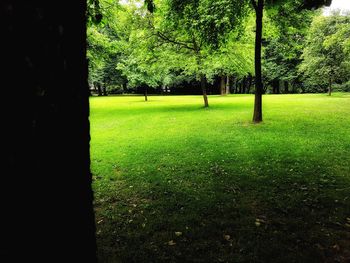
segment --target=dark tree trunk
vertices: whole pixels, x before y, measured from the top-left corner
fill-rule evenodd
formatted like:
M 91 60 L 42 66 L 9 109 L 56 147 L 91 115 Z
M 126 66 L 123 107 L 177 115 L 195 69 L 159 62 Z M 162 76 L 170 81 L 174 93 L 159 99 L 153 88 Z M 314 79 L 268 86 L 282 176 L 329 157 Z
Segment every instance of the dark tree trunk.
M 329 80 L 328 94 L 330 97 L 332 93 L 332 79 Z
M 245 75 L 242 81 L 242 92 L 240 93 L 245 94 L 246 93 L 247 79 Z
M 273 94 L 279 94 L 280 92 L 280 86 L 279 81 L 278 79 L 274 79 L 272 82 L 273 92 Z
M 262 76 L 261 59 L 262 37 L 263 18 L 264 0 L 251 0 L 255 10 L 256 14 L 256 28 L 255 51 L 255 98 L 254 107 L 253 122 L 258 123 L 263 120 L 262 111 L 262 99 L 263 89 Z
M 230 94 L 230 78 L 227 74 L 226 81 L 226 94 Z
M 2 172 L 1 180 L 0 203 L 2 214 L 0 218 L 0 262 L 97 262 L 96 255 L 95 230 L 93 207 L 93 195 L 91 187 L 92 177 L 90 171 L 89 143 L 90 139 L 89 128 L 89 90 L 87 81 L 86 42 L 86 1 L 13 1 L 3 0 L 0 4 L 0 20 L 2 27 L 1 50 L 7 51 L 2 54 L 1 63 L 3 64 L 1 82 L 7 88 L 2 90 L 3 96 L 7 98 L 0 106 L 3 113 L 2 128 L 1 164 Z
M 248 76 L 248 80 L 246 93 L 249 94 L 250 92 L 251 87 L 252 83 L 252 76 L 250 73 Z
M 239 80 L 240 79 L 236 78 L 234 86 L 234 93 L 237 94 L 238 92 Z
M 225 76 L 223 75 L 221 75 L 220 80 L 220 94 L 222 95 L 226 95 L 226 91 Z
M 123 89 L 123 93 L 126 93 L 127 91 L 127 83 L 123 83 L 122 85 Z
M 102 88 L 103 96 L 108 96 L 107 91 L 105 86 L 103 87 Z
M 284 81 L 284 92 L 285 94 L 289 93 L 289 85 L 288 81 Z
M 97 83 L 96 85 L 98 93 L 98 96 L 103 96 L 102 88 L 100 83 Z
M 146 85 L 144 88 L 144 96 L 146 103 L 148 100 L 148 89 Z
M 204 106 L 205 108 L 209 107 L 207 92 L 206 82 L 206 78 L 204 74 L 202 73 L 198 73 L 199 75 L 200 83 L 203 96 L 204 102 Z M 196 57 L 198 69 L 202 67 L 202 60 L 199 47 L 198 46 L 196 42 L 197 41 L 193 41 Z
M 204 108 L 209 107 L 207 93 L 206 83 L 206 79 L 204 75 L 202 74 L 201 73 L 200 80 L 201 84 L 201 88 L 203 96 L 204 102 Z

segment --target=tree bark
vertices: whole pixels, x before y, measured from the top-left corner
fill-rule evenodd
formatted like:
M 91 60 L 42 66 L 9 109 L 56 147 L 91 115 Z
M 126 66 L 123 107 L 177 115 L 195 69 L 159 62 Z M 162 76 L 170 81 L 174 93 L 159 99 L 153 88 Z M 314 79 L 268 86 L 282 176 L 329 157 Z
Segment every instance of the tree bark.
M 105 86 L 101 88 L 103 89 L 102 90 L 103 96 L 108 96 L 107 91 Z
M 147 86 L 145 86 L 144 91 L 144 96 L 146 103 L 148 100 L 148 91 Z
M 273 94 L 279 94 L 280 92 L 279 81 L 278 79 L 274 79 L 272 82 L 273 92 Z
M 264 0 L 257 0 L 258 2 L 251 0 L 255 10 L 256 14 L 256 27 L 255 50 L 255 98 L 254 107 L 253 122 L 256 123 L 262 122 L 263 118 L 262 113 L 262 100 L 263 88 L 262 77 L 261 58 L 262 40 L 263 16 Z
M 226 95 L 226 91 L 225 76 L 223 75 L 221 75 L 220 84 L 220 94 L 222 95 Z
M 0 17 L 2 28 L 1 50 L 7 50 L 1 55 L 2 71 L 1 80 L 4 87 L 1 94 L 8 99 L 1 103 L 1 112 L 8 111 L 2 117 L 2 127 L 1 163 L 2 173 L 1 180 L 0 203 L 2 214 L 0 218 L 0 262 L 76 262 L 97 263 L 93 205 L 92 178 L 90 170 L 89 98 L 88 75 L 88 67 L 86 57 L 86 1 L 19 1 L 2 0 L 0 7 Z M 23 45 L 23 39 L 29 40 Z
M 328 94 L 330 97 L 332 93 L 332 80 L 330 77 L 329 81 Z
M 102 87 L 101 89 L 101 84 L 99 83 L 96 84 L 98 92 L 98 96 L 103 96 Z
M 204 74 L 201 74 L 200 77 L 201 86 L 204 102 L 204 106 L 205 108 L 209 107 L 208 99 L 207 94 L 206 83 L 206 79 Z
M 238 76 L 235 81 L 234 88 L 234 93 L 237 94 L 238 92 L 238 87 L 239 83 Z
M 227 75 L 226 80 L 226 94 L 230 94 L 230 79 L 229 75 Z
M 244 75 L 242 82 L 242 89 L 241 93 L 244 94 L 246 93 L 247 81 L 246 75 L 245 77 Z
M 252 76 L 250 73 L 248 76 L 248 81 L 246 93 L 249 94 L 250 93 L 250 89 L 252 84 Z
M 284 92 L 285 94 L 289 93 L 289 85 L 288 81 L 284 81 Z

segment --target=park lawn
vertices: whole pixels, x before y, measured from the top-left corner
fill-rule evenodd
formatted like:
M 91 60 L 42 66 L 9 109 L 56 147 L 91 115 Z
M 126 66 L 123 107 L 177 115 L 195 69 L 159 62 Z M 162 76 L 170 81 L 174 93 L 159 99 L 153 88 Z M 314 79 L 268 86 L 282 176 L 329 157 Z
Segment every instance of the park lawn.
M 311 262 L 346 262 L 350 257 L 350 94 L 337 93 L 330 97 L 323 94 L 267 95 L 263 97 L 264 122 L 257 125 L 251 123 L 254 95 L 209 96 L 210 109 L 202 108 L 202 96 L 150 96 L 148 102 L 144 102 L 141 96 L 92 97 L 90 101 L 91 141 L 91 163 L 94 189 L 98 250 L 100 262 Z

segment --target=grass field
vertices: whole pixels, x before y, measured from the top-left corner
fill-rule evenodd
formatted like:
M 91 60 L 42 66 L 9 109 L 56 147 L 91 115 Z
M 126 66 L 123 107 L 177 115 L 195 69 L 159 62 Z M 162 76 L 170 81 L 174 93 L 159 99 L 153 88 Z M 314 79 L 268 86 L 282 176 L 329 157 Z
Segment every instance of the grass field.
M 103 97 L 91 98 L 91 152 L 99 257 L 101 262 L 324 262 L 350 262 L 350 94 L 338 93 L 331 97 L 321 94 L 287 95 L 264 95 L 264 123 L 257 125 L 251 123 L 253 104 L 253 95 L 209 96 L 210 109 L 202 109 L 202 98 L 198 96 L 151 96 L 148 102 L 137 96 Z

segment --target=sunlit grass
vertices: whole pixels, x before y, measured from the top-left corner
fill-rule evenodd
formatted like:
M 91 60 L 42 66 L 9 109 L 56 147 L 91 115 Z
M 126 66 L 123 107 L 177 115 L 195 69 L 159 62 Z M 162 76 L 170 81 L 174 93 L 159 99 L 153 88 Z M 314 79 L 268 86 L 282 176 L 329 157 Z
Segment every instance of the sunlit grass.
M 345 256 L 349 247 L 350 208 L 350 95 L 338 93 L 331 97 L 321 94 L 287 95 L 264 95 L 264 123 L 257 125 L 252 123 L 253 95 L 209 96 L 210 109 L 203 109 L 201 96 L 151 96 L 148 102 L 137 96 L 103 97 L 91 98 L 91 156 L 94 185 L 98 244 L 101 262 L 322 262 L 327 258 Z

